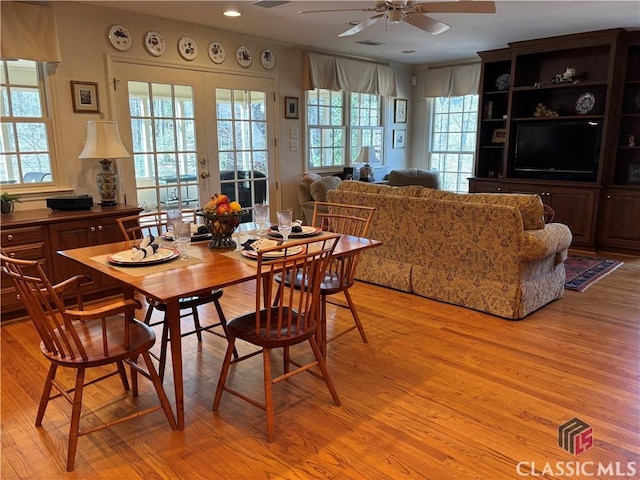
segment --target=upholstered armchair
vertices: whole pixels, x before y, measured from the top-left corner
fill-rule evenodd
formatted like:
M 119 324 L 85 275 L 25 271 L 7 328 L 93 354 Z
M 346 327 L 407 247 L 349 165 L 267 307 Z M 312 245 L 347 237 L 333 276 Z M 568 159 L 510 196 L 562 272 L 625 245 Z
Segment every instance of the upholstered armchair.
M 315 202 L 327 202 L 327 192 L 338 187 L 342 181 L 338 176 L 331 176 L 323 177 L 314 173 L 309 173 L 304 175 L 303 179 L 298 185 L 298 198 L 304 214 L 306 224 L 309 225 L 312 223 Z

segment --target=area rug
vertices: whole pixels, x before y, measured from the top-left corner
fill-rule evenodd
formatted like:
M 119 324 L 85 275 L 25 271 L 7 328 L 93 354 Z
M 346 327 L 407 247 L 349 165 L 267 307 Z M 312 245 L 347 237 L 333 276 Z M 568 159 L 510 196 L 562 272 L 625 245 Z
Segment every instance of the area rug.
M 569 255 L 565 261 L 566 279 L 564 287 L 565 289 L 583 292 L 590 286 L 622 265 L 623 261 L 609 260 L 605 259 L 573 255 Z

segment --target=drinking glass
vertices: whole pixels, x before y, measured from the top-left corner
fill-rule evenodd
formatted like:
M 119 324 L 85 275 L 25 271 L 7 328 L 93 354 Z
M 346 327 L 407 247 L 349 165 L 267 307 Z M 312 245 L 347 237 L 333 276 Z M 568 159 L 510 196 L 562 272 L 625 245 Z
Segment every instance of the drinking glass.
M 256 225 L 258 234 L 265 234 L 266 232 L 269 215 L 269 205 L 266 203 L 255 203 L 254 206 L 254 218 Z
M 182 221 L 181 211 L 178 209 L 173 209 L 171 210 L 167 210 L 166 214 L 167 220 L 167 234 L 175 239 L 174 228 L 175 224 Z
M 180 254 L 181 258 L 187 259 L 191 257 L 188 256 L 188 250 L 191 240 L 191 222 L 177 222 L 173 224 L 175 237 L 174 237 L 178 250 Z
M 287 241 L 292 229 L 293 210 L 281 210 L 277 212 L 278 231 L 282 236 L 284 244 Z

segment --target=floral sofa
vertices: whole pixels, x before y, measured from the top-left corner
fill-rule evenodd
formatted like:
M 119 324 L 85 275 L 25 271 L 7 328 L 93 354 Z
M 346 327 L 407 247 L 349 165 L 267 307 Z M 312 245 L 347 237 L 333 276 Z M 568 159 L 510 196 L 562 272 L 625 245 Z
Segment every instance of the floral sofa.
M 336 189 L 327 192 L 328 202 L 371 206 L 376 208 L 369 234 L 371 238 L 383 241 L 383 245 L 362 253 L 356 276 L 361 280 L 511 319 L 520 319 L 550 302 L 563 296 L 565 277 L 564 263 L 572 237 L 568 226 L 557 223 L 545 224 L 543 204 L 537 195 L 513 194 L 460 194 L 415 186 L 397 187 L 344 180 Z

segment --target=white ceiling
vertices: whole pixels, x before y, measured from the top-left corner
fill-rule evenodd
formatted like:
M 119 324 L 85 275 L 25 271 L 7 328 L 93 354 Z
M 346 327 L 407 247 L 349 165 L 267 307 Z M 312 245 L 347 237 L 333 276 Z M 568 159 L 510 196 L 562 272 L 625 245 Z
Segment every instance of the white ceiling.
M 475 52 L 505 47 L 509 42 L 618 27 L 640 29 L 640 0 L 624 1 L 558 1 L 544 0 L 532 1 L 516 0 L 496 1 L 496 14 L 428 14 L 434 18 L 452 26 L 449 30 L 437 36 L 430 35 L 406 23 L 391 24 L 381 21 L 353 36 L 339 38 L 338 34 L 350 28 L 349 21 L 363 21 L 373 16 L 375 12 L 348 12 L 297 14 L 301 10 L 363 8 L 373 7 L 376 1 L 294 1 L 272 8 L 256 6 L 254 0 L 157 1 L 86 1 L 89 3 L 227 30 L 286 42 L 319 50 L 416 65 L 449 63 L 478 58 Z M 221 12 L 232 6 L 243 14 L 236 18 L 224 17 Z M 361 39 L 386 43 L 381 46 L 370 46 L 357 44 Z M 401 53 L 412 49 L 416 53 Z

